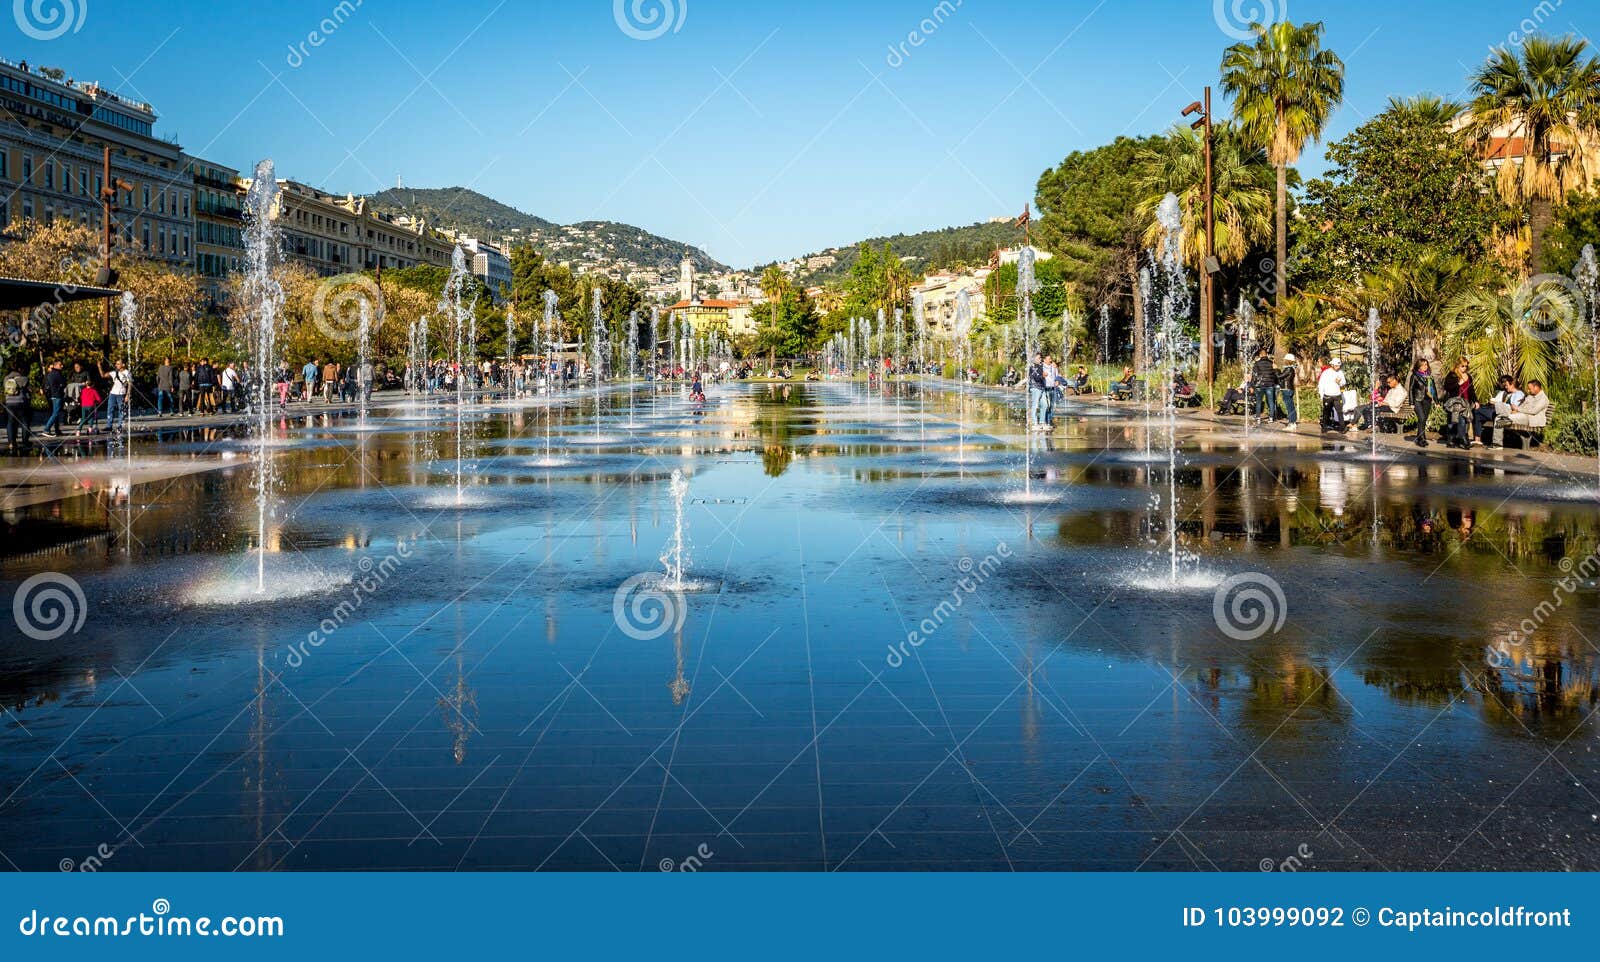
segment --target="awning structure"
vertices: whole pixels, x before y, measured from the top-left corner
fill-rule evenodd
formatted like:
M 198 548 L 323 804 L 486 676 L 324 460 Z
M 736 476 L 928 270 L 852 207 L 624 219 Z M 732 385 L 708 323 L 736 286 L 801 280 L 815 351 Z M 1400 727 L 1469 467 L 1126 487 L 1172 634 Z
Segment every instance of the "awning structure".
M 71 284 L 64 282 L 39 281 L 8 277 L 0 277 L 0 310 L 20 310 L 35 309 L 44 306 L 72 302 L 120 297 L 123 292 L 117 289 Z

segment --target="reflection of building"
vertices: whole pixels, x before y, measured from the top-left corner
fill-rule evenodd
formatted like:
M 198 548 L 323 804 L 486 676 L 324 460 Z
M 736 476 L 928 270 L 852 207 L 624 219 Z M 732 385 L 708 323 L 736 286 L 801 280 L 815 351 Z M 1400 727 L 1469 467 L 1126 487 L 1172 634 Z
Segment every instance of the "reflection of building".
M 0 229 L 21 218 L 49 224 L 60 218 L 93 228 L 100 227 L 105 149 L 110 148 L 111 178 L 128 186 L 117 195 L 117 224 L 125 242 L 147 256 L 181 267 L 193 263 L 193 185 L 180 147 L 152 134 L 157 115 L 150 105 L 122 97 L 94 83 L 86 83 L 0 59 Z

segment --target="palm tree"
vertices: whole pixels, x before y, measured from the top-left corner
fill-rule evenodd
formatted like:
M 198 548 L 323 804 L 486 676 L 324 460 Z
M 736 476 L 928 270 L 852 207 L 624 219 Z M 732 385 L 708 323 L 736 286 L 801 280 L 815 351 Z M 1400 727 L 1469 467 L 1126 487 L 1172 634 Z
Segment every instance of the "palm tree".
M 1222 123 L 1213 128 L 1213 176 L 1216 255 L 1226 265 L 1240 264 L 1252 249 L 1272 237 L 1273 171 L 1263 152 L 1244 141 L 1232 124 Z M 1201 133 L 1184 124 L 1135 154 L 1142 169 L 1137 183 L 1146 196 L 1135 207 L 1139 215 L 1149 220 L 1143 241 L 1152 248 L 1160 244 L 1163 231 L 1154 214 L 1167 193 L 1178 195 L 1183 215 L 1184 259 L 1190 267 L 1198 270 L 1205 256 L 1204 201 L 1204 147 Z
M 1593 142 L 1595 122 L 1600 111 L 1600 61 L 1586 55 L 1587 41 L 1571 36 L 1553 38 L 1535 35 L 1525 39 L 1520 49 L 1498 48 L 1471 81 L 1475 96 L 1470 105 L 1474 117 L 1473 132 L 1480 143 L 1490 143 L 1498 132 L 1507 141 L 1522 140 L 1521 159 L 1507 155 L 1499 168 L 1498 187 L 1503 201 L 1528 212 L 1531 268 L 1536 273 L 1544 270 L 1544 235 L 1553 221 L 1555 204 L 1580 183 L 1583 166 L 1575 161 L 1580 146 Z
M 1419 125 L 1430 126 L 1446 126 L 1453 122 L 1465 109 L 1462 104 L 1434 95 L 1425 93 L 1410 97 L 1390 97 L 1387 113 L 1393 114 L 1399 119 L 1411 121 Z
M 1255 41 L 1237 43 L 1226 50 L 1221 67 L 1221 86 L 1233 99 L 1234 116 L 1247 138 L 1264 148 L 1276 171 L 1276 304 L 1281 309 L 1287 296 L 1288 233 L 1287 229 L 1288 167 L 1296 162 L 1308 141 L 1320 139 L 1330 115 L 1342 101 L 1344 86 L 1344 64 L 1333 52 L 1322 49 L 1323 23 L 1317 22 L 1298 26 L 1286 21 L 1270 25 L 1252 24 Z
M 1386 367 L 1397 369 L 1419 357 L 1436 358 L 1439 342 L 1448 326 L 1442 309 L 1461 295 L 1480 290 L 1486 278 L 1482 268 L 1457 255 L 1429 250 L 1414 261 L 1388 264 L 1363 276 L 1359 282 L 1340 285 L 1318 298 L 1329 304 L 1356 331 L 1363 331 L 1368 309 L 1377 308 L 1380 318 L 1379 341 Z
M 1578 349 L 1587 332 L 1580 299 L 1559 280 L 1525 282 L 1509 294 L 1483 289 L 1465 292 L 1452 299 L 1444 311 L 1446 344 L 1452 355 L 1467 358 L 1474 381 L 1489 385 L 1501 372 L 1518 376 L 1522 381 L 1546 379 L 1560 356 Z

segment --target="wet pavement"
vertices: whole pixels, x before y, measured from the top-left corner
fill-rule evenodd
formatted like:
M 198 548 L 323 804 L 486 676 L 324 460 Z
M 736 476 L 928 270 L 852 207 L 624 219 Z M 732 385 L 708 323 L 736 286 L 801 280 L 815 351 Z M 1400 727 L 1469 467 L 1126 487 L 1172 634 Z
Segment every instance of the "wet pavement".
M 1026 459 L 1017 415 L 995 396 L 798 384 L 714 387 L 704 407 L 667 388 L 608 393 L 598 419 L 588 396 L 470 406 L 457 471 L 455 413 L 448 404 L 383 410 L 364 431 L 337 416 L 279 421 L 271 452 L 283 483 L 266 531 L 265 591 L 258 591 L 253 464 L 242 433 L 226 428 L 135 438 L 131 475 L 112 456 L 81 459 L 84 482 L 0 510 L 0 592 L 23 612 L 0 611 L 0 863 L 22 869 L 618 869 L 1599 870 L 1600 516 L 1592 477 L 1367 449 L 1362 443 L 1183 424 L 1171 472 L 1165 422 L 1100 403 L 1075 404 Z M 666 591 L 654 580 L 677 519 L 667 483 L 675 470 L 687 476 L 688 591 Z M 52 629 L 50 600 L 67 608 L 66 630 Z

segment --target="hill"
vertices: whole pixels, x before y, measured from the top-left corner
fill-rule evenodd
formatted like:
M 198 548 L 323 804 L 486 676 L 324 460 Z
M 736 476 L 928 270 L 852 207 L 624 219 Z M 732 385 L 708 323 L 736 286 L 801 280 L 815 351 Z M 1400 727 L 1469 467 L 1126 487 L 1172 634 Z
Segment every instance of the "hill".
M 810 261 L 818 265 L 813 268 L 803 267 L 795 276 L 805 284 L 824 284 L 837 281 L 847 276 L 856 259 L 860 242 L 878 249 L 888 242 L 899 257 L 912 259 L 911 266 L 917 271 L 930 272 L 953 268 L 985 265 L 995 249 L 1015 247 L 1023 243 L 1023 231 L 1008 221 L 975 223 L 971 225 L 869 238 L 855 244 L 833 248 L 798 258 L 802 262 Z M 831 264 L 825 263 L 829 256 L 835 258 Z
M 699 272 L 724 273 L 728 268 L 698 248 L 662 237 L 631 225 L 606 221 L 587 221 L 565 226 L 524 212 L 468 188 L 390 188 L 368 198 L 376 209 L 391 213 L 404 213 L 423 218 L 432 225 L 482 237 L 529 243 L 556 261 L 568 261 L 576 270 L 630 266 L 645 270 L 675 270 L 685 253 L 693 259 Z

